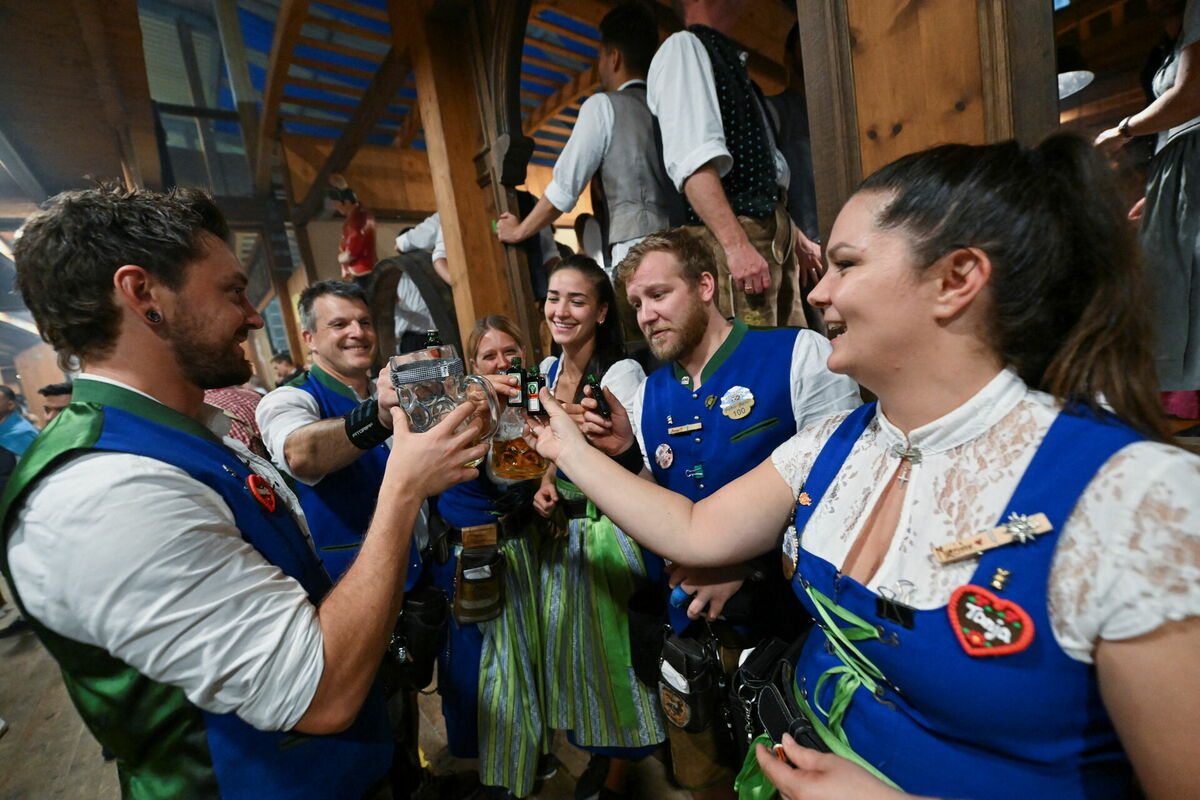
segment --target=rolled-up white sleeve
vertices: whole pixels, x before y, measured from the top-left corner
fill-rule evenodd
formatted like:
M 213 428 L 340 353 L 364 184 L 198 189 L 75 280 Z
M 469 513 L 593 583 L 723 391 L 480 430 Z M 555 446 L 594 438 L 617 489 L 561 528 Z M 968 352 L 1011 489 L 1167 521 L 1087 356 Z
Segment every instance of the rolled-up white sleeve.
M 398 252 L 403 253 L 433 250 L 440 226 L 440 218 L 438 213 L 434 213 L 419 224 L 399 235 L 396 240 L 396 248 Z
M 572 132 L 553 168 L 553 176 L 544 193 L 545 198 L 559 211 L 565 213 L 574 208 L 580 196 L 598 169 L 611 141 L 611 135 L 615 117 L 610 99 L 604 93 L 597 93 L 588 98 L 582 105 Z
M 693 33 L 682 31 L 671 35 L 660 47 L 653 59 L 647 80 L 647 101 L 661 128 L 664 164 L 667 173 L 678 191 L 683 191 L 684 181 L 702 167 L 712 161 L 720 177 L 732 168 L 732 158 L 726 145 L 711 63 L 702 43 Z
M 290 730 L 308 709 L 323 671 L 323 640 L 317 612 L 299 583 L 268 562 L 242 538 L 229 508 L 217 493 L 178 468 L 138 455 L 95 452 L 70 462 L 37 485 L 17 515 L 7 548 L 14 581 L 30 614 L 58 634 L 102 649 L 154 680 L 181 688 L 192 703 L 212 713 L 234 713 L 259 730 Z
M 256 421 L 264 443 L 274 463 L 287 472 L 295 479 L 308 485 L 316 485 L 320 479 L 303 479 L 291 472 L 285 457 L 285 444 L 288 437 L 298 429 L 323 419 L 316 400 L 310 393 L 291 386 L 282 386 L 266 394 L 259 403 L 256 410 Z
M 431 255 L 433 261 L 447 258 L 447 253 L 443 229 L 439 222 L 436 229 L 434 239 L 434 243 Z
M 850 410 L 862 404 L 857 383 L 848 377 L 831 372 L 826 365 L 832 348 L 830 342 L 823 336 L 807 329 L 799 331 L 794 345 L 791 369 L 791 397 L 793 411 L 798 431 L 821 419 L 839 411 Z

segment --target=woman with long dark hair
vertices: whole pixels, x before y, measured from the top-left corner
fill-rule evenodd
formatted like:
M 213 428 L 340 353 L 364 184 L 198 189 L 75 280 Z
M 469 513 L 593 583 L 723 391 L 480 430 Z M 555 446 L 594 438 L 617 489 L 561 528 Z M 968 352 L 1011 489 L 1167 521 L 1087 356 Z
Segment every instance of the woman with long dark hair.
M 563 471 L 548 475 L 534 499 L 536 510 L 558 522 L 560 535 L 548 541 L 542 553 L 543 629 L 546 671 L 547 715 L 552 727 L 566 730 L 572 743 L 589 751 L 593 757 L 576 793 L 578 799 L 594 795 L 605 785 L 611 791 L 622 791 L 627 763 L 649 754 L 666 736 L 655 692 L 638 681 L 630 667 L 627 612 L 628 598 L 646 575 L 641 550 L 594 507 Z M 574 254 L 551 271 L 544 313 L 554 341 L 562 354 L 542 362 L 550 393 L 580 421 L 587 375 L 593 375 L 623 403 L 631 403 L 645 375 L 638 362 L 624 358 L 623 341 L 613 287 L 605 272 L 590 257 Z
M 536 429 L 537 448 L 572 474 L 594 502 L 647 548 L 691 566 L 725 565 L 777 547 L 800 604 L 818 621 L 795 662 L 793 697 L 825 754 L 782 737 L 786 763 L 758 746 L 757 763 L 785 797 L 896 797 L 908 793 L 959 798 L 1113 798 L 1129 796 L 1134 772 L 1149 798 L 1200 797 L 1194 742 L 1200 734 L 1200 698 L 1186 669 L 1200 654 L 1200 458 L 1167 443 L 1160 422 L 1148 333 L 1147 293 L 1138 254 L 1106 170 L 1085 140 L 1061 134 L 1032 149 L 1011 142 L 984 146 L 949 145 L 907 156 L 869 176 L 840 212 L 828 242 L 829 271 L 810 296 L 835 335 L 828 367 L 859 380 L 879 401 L 804 429 L 748 474 L 697 505 L 611 467 L 549 398 L 550 424 Z M 585 426 L 599 436 L 600 419 L 590 414 Z

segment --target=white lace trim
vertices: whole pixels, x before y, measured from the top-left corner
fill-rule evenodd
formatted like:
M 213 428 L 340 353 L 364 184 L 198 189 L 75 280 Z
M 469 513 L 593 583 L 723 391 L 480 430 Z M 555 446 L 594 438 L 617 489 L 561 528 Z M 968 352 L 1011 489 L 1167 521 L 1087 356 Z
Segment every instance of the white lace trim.
M 1086 489 L 1061 534 L 1050 577 L 1048 609 L 1055 640 L 1070 657 L 1090 664 L 1097 639 L 1121 640 L 1139 636 L 1172 621 L 1200 615 L 1200 458 L 1170 445 L 1145 442 L 1127 446 L 1105 464 Z M 932 547 L 993 526 L 1058 412 L 1053 397 L 1027 389 L 1012 372 L 1004 371 L 965 406 L 911 433 L 908 441 L 922 448 L 922 462 L 913 465 L 896 534 L 870 588 L 892 587 L 903 578 L 915 584 L 910 604 L 925 609 L 946 605 L 953 590 L 971 579 L 977 560 L 941 566 L 930 556 Z M 890 447 L 904 436 L 877 415 L 857 442 L 823 501 L 815 510 L 801 541 L 806 550 L 836 565 L 841 565 L 897 463 Z M 771 460 L 796 494 L 821 447 L 847 414 L 838 413 L 802 431 L 775 450 Z

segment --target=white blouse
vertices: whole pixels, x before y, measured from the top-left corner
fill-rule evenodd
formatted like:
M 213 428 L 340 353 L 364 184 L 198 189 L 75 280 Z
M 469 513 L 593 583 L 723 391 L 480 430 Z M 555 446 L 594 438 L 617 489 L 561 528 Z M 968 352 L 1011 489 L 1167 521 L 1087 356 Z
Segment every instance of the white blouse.
M 945 605 L 954 589 L 970 581 L 978 559 L 942 565 L 932 557 L 931 548 L 994 527 L 1059 409 L 1052 396 L 1029 389 L 1013 371 L 1005 369 L 965 405 L 905 436 L 879 412 L 853 448 L 837 478 L 811 516 L 801 540 L 805 550 L 840 567 L 899 463 L 894 445 L 919 447 L 923 459 L 911 467 L 896 533 L 870 587 L 896 590 L 904 579 L 915 585 L 905 602 L 921 610 Z M 1122 640 L 1144 635 L 1167 622 L 1200 615 L 1200 457 L 1168 444 L 1141 442 L 1124 447 L 1106 463 L 1088 485 L 1059 537 L 1050 578 L 1048 612 L 1056 642 L 1071 658 L 1091 664 L 1097 639 Z M 848 413 L 841 412 L 805 429 L 775 450 L 771 460 L 796 496 L 822 446 Z

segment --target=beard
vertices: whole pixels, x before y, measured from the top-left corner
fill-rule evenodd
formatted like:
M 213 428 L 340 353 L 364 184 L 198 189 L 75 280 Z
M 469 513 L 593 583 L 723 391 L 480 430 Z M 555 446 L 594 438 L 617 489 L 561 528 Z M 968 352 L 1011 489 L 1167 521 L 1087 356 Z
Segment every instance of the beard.
M 187 311 L 181 311 L 167 331 L 173 353 L 185 377 L 201 389 L 213 389 L 239 385 L 247 381 L 253 374 L 252 368 L 241 349 L 233 339 L 217 342 L 210 341 L 206 336 L 212 337 L 211 327 Z M 239 337 L 248 333 L 248 327 L 238 330 Z
M 672 336 L 661 342 L 657 342 L 648 336 L 648 343 L 652 353 L 657 359 L 667 362 L 674 362 L 693 350 L 701 341 L 707 328 L 707 313 L 705 305 L 693 290 L 689 295 L 689 302 L 685 315 L 677 324 Z

